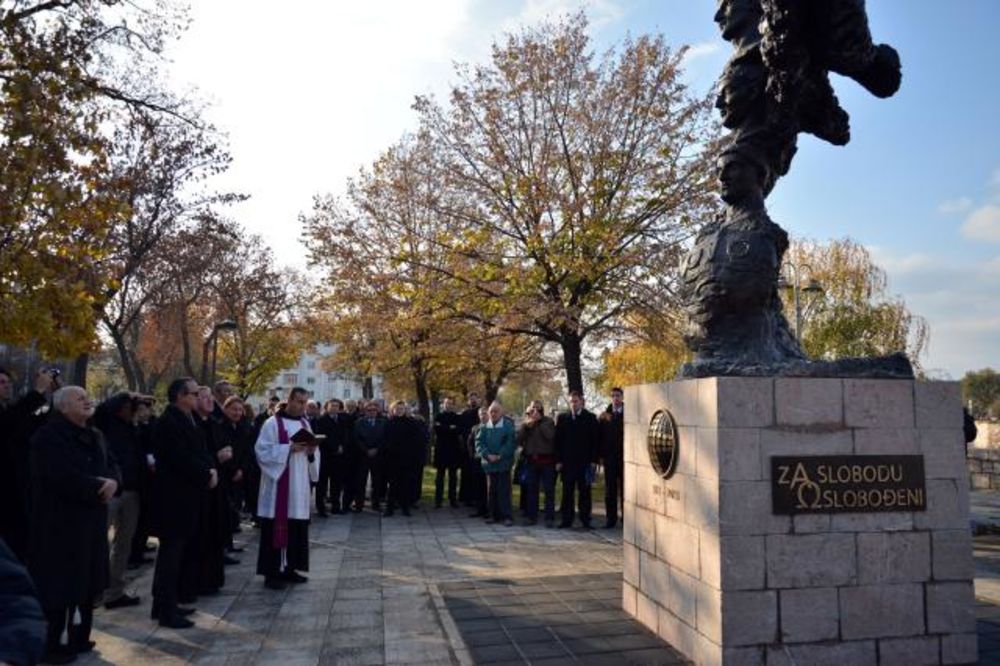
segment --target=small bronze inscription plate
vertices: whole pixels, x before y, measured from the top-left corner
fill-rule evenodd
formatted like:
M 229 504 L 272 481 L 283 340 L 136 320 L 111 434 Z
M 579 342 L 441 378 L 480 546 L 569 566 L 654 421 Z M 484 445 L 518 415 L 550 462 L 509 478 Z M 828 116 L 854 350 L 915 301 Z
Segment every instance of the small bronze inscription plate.
M 678 445 L 678 433 L 672 414 L 665 409 L 655 412 L 651 420 L 647 434 L 647 451 L 651 464 L 656 472 L 663 478 L 670 478 L 675 472 L 679 454 Z
M 926 498 L 924 460 L 922 455 L 846 455 L 842 456 L 771 456 L 773 514 L 786 515 L 812 513 L 877 512 L 926 511 Z

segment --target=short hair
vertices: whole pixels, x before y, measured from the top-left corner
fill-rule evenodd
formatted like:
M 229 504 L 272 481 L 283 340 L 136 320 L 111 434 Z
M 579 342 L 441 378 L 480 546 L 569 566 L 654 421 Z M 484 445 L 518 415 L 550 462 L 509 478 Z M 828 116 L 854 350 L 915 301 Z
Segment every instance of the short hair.
M 345 405 L 344 404 L 340 399 L 335 398 L 330 400 L 329 399 L 328 403 L 333 403 L 337 404 L 340 408 L 342 410 L 343 410 Z
M 398 406 L 401 405 L 406 406 L 406 402 L 403 400 L 395 400 L 391 405 L 391 409 L 393 409 Z
M 213 391 L 217 393 L 221 390 L 221 388 L 228 385 L 231 386 L 231 382 L 224 380 L 220 380 L 215 383 L 213 387 Z
M 271 403 L 280 402 L 280 398 L 276 395 L 272 395 L 269 399 L 270 404 Z
M 185 376 L 174 379 L 168 386 L 167 393 L 168 402 L 174 405 L 181 396 L 182 392 L 187 393 L 186 390 L 188 383 L 197 381 L 194 378 Z
M 9 379 L 13 380 L 14 376 L 5 367 L 1 366 L 0 367 L 0 374 L 7 376 Z
M 229 397 L 225 400 L 223 404 L 223 408 L 228 408 L 229 405 L 238 402 L 241 404 L 244 402 L 241 397 L 234 395 Z
M 205 385 L 198 385 L 196 393 L 200 395 L 202 393 L 207 392 L 212 395 L 212 389 L 209 387 Z
M 70 397 L 81 392 L 86 394 L 86 390 L 81 387 L 73 385 L 67 385 L 58 389 L 53 393 L 52 400 L 53 408 L 62 413 Z
M 296 386 L 291 389 L 288 395 L 287 401 L 294 399 L 298 395 L 304 395 L 308 396 L 308 392 L 305 388 Z
M 622 388 L 618 387 L 612 387 L 610 391 L 612 394 L 616 392 L 623 394 L 624 394 L 624 392 Z
M 581 400 L 585 398 L 582 392 L 578 390 L 573 390 L 569 392 L 569 396 L 570 398 L 575 397 L 577 397 L 581 399 Z

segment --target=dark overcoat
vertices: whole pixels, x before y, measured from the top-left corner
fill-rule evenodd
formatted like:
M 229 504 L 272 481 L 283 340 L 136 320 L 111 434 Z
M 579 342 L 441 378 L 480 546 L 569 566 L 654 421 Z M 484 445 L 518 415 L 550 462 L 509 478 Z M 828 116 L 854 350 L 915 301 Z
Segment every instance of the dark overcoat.
M 32 519 L 29 545 L 29 570 L 36 585 L 40 603 L 44 609 L 71 608 L 88 601 L 106 588 L 109 580 L 108 519 L 107 505 L 97 494 L 103 483 L 98 477 L 118 479 L 117 471 L 111 463 L 102 435 L 96 429 L 77 426 L 57 412 L 32 437 L 29 454 L 32 484 Z
M 197 534 L 200 509 L 203 497 L 207 492 L 211 469 L 215 465 L 208 452 L 203 432 L 190 417 L 174 405 L 168 405 L 163 414 L 155 423 L 152 438 L 152 445 L 156 461 L 156 470 L 153 487 L 154 504 L 152 526 L 153 533 L 161 537 L 190 538 Z
M 435 439 L 434 456 L 434 463 L 436 468 L 441 469 L 459 467 L 465 461 L 464 441 L 461 436 L 464 429 L 462 416 L 455 412 L 444 411 L 438 414 L 435 419 L 434 426 Z
M 560 414 L 556 422 L 555 444 L 557 461 L 564 466 L 564 474 L 577 472 L 582 470 L 587 466 L 597 461 L 600 434 L 598 421 L 595 415 L 584 408 L 575 418 L 568 412 Z
M 623 413 L 615 413 L 610 404 L 605 411 L 610 418 L 599 420 L 600 430 L 600 438 L 599 457 L 605 466 L 623 465 L 624 447 L 624 426 Z

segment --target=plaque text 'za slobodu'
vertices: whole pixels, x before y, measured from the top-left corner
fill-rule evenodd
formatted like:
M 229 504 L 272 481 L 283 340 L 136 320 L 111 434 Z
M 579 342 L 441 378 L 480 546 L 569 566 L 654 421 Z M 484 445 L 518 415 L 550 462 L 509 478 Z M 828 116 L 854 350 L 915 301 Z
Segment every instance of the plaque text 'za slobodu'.
M 771 458 L 773 513 L 778 514 L 917 511 L 926 510 L 926 493 L 923 455 L 894 456 L 860 455 L 856 456 L 775 456 Z

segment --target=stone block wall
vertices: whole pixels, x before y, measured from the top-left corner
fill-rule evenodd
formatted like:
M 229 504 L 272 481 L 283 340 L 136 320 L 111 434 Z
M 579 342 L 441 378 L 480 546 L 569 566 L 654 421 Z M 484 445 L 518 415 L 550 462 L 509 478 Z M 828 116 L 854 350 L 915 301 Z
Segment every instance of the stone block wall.
M 1000 449 L 988 448 L 977 448 L 969 447 L 967 454 L 967 463 L 971 488 L 975 490 L 1000 490 Z
M 957 384 L 885 380 L 778 378 L 709 378 L 626 388 L 626 420 L 623 608 L 698 664 L 969 664 L 977 659 L 967 472 L 962 444 L 962 415 Z M 928 510 L 919 512 L 774 515 L 771 502 L 771 455 L 914 454 L 924 455 Z M 679 431 L 679 461 L 673 478 L 662 480 L 649 464 L 645 434 L 654 411 L 665 407 L 674 415 Z

